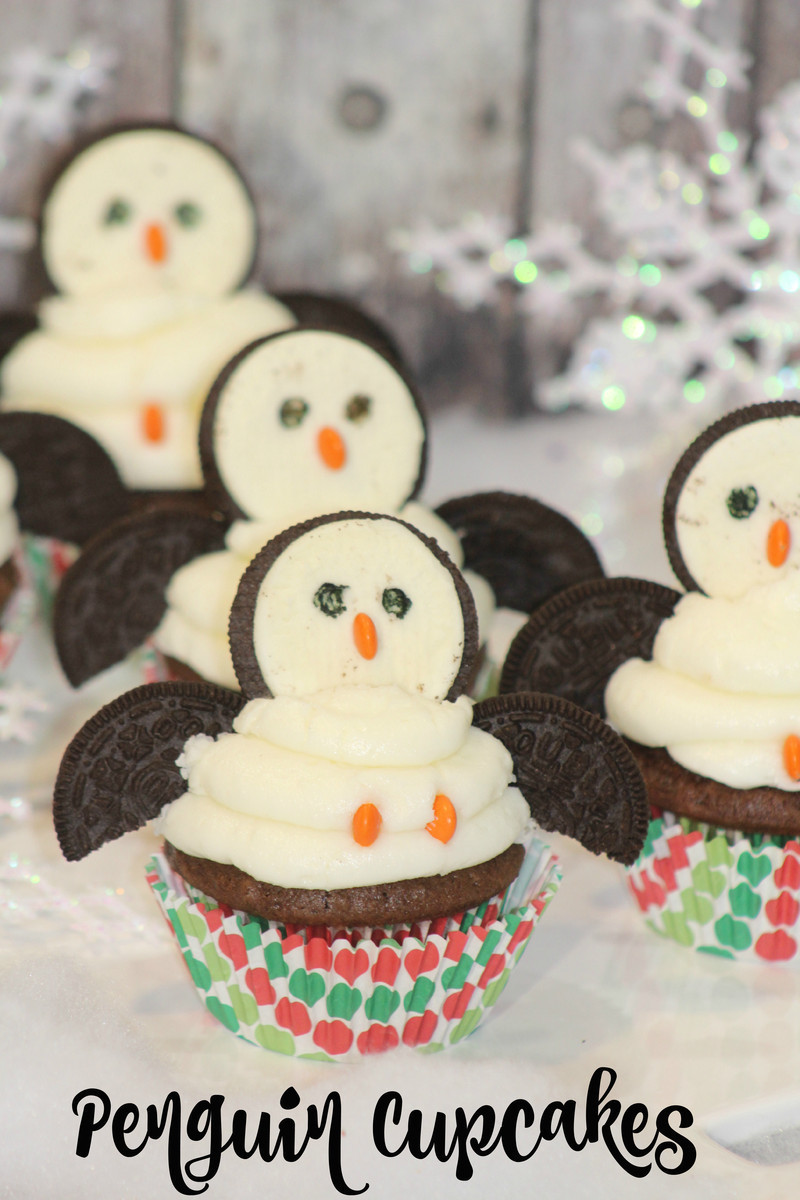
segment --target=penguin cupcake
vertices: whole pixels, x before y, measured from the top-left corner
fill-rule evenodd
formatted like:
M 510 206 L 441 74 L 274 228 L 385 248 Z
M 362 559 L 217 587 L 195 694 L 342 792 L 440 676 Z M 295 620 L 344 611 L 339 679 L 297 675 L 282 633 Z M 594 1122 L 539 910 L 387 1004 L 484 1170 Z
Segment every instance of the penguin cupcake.
M 42 207 L 39 248 L 46 272 L 57 291 L 38 306 L 38 328 L 22 337 L 6 356 L 0 374 L 3 406 L 7 409 L 46 412 L 66 418 L 92 434 L 113 458 L 127 487 L 149 490 L 194 489 L 201 483 L 195 432 L 203 399 L 222 363 L 253 337 L 295 324 L 293 314 L 277 300 L 255 289 L 241 287 L 253 266 L 256 248 L 256 214 L 250 194 L 233 163 L 213 145 L 176 127 L 161 126 L 120 127 L 95 138 L 68 161 L 50 186 Z
M 230 616 L 231 647 L 242 696 L 207 684 L 155 684 L 127 693 L 87 722 L 65 753 L 55 790 L 54 821 L 64 856 L 75 860 L 151 818 L 166 843 L 148 873 L 208 1009 L 243 1037 L 275 1050 L 335 1058 L 408 1044 L 436 1048 L 467 1035 L 498 996 L 558 882 L 558 871 L 547 849 L 532 835 L 531 822 L 569 832 L 594 850 L 632 861 L 641 845 L 647 820 L 642 780 L 625 745 L 602 721 L 566 702 L 522 693 L 474 704 L 463 694 L 477 649 L 476 607 L 462 576 L 437 544 L 397 518 L 365 513 L 342 513 L 307 521 L 279 535 L 258 553 L 242 579 Z
M 151 633 L 176 678 L 202 679 L 235 688 L 236 679 L 227 639 L 227 618 L 241 575 L 258 550 L 274 535 L 297 521 L 346 508 L 397 514 L 435 539 L 464 571 L 478 609 L 481 644 L 485 643 L 496 604 L 527 612 L 558 587 L 603 573 L 591 544 L 568 519 L 530 498 L 496 494 L 453 500 L 435 513 L 418 502 L 427 456 L 426 426 L 420 399 L 404 368 L 372 342 L 341 331 L 302 328 L 259 339 L 240 352 L 223 370 L 206 401 L 200 426 L 200 451 L 208 507 L 222 518 L 195 522 L 191 538 L 183 514 L 153 513 L 120 524 L 87 550 L 65 581 L 56 616 L 56 641 L 67 677 L 76 685 L 125 655 Z M 91 641 L 90 629 L 103 627 L 104 639 Z
M 800 962 L 800 537 L 800 403 L 784 402 L 747 407 L 716 422 L 687 449 L 670 477 L 664 501 L 664 532 L 671 565 L 688 594 L 634 580 L 608 580 L 571 589 L 541 610 L 519 635 L 508 657 L 502 688 L 546 687 L 602 712 L 629 741 L 646 781 L 654 816 L 643 856 L 630 872 L 631 887 L 650 924 L 678 942 L 720 955 L 769 962 Z

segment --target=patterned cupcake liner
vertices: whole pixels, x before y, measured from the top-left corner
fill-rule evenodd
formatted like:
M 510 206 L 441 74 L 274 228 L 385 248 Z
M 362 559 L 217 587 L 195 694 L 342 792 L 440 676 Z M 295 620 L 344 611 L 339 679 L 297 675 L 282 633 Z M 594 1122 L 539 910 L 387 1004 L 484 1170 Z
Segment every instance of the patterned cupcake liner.
M 21 547 L 12 555 L 18 577 L 16 588 L 5 605 L 0 616 L 0 673 L 6 670 L 26 630 L 34 618 L 37 607 L 37 600 L 33 575 L 23 551 Z
M 642 854 L 628 872 L 628 883 L 649 927 L 681 944 L 720 957 L 765 964 L 800 966 L 800 840 L 719 829 L 665 812 L 651 820 Z
M 78 556 L 79 550 L 77 546 L 54 538 L 28 534 L 23 534 L 22 539 L 23 558 L 38 601 L 39 610 L 48 624 L 52 623 L 53 607 L 56 591 L 65 572 Z
M 333 929 L 284 925 L 255 918 L 209 899 L 174 873 L 161 853 L 149 861 L 146 876 L 175 936 L 199 994 L 209 1012 L 240 1037 L 262 1047 L 288 1055 L 332 1061 L 354 1059 L 402 1045 L 435 1052 L 470 1035 L 501 995 L 514 965 L 520 959 L 539 920 L 561 883 L 561 867 L 547 845 L 532 839 L 519 876 L 501 896 L 459 916 L 385 929 Z

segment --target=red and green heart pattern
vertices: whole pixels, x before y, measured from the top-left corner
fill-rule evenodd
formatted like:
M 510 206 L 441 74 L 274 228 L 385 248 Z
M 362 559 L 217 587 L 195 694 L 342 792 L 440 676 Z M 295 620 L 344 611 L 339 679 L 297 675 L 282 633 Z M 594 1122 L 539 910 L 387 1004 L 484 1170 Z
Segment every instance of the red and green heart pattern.
M 547 846 L 534 841 L 526 857 L 529 896 L 506 912 L 501 898 L 462 915 L 407 927 L 366 931 L 297 928 L 254 919 L 204 898 L 173 872 L 161 854 L 149 862 L 146 876 L 175 936 L 196 987 L 209 1012 L 240 1037 L 281 1053 L 320 1059 L 341 1060 L 384 1051 L 403 1045 L 430 1052 L 458 1042 L 472 1032 L 501 995 L 515 963 L 520 959 L 539 920 L 560 884 L 561 868 Z
M 685 946 L 726 958 L 763 963 L 800 965 L 800 840 L 764 836 L 728 835 L 664 815 L 651 821 L 642 855 L 628 872 L 628 884 L 647 922 L 653 929 Z

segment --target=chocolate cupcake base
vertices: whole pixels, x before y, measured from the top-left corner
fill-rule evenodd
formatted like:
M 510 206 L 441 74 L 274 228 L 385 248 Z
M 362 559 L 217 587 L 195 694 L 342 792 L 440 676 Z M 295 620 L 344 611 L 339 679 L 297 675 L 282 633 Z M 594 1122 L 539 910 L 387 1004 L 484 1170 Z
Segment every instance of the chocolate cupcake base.
M 186 881 L 221 903 L 264 919 L 311 926 L 355 927 L 389 925 L 449 916 L 473 907 L 504 891 L 518 874 L 524 857 L 524 848 L 517 843 L 487 862 L 442 875 L 415 878 L 386 884 L 332 890 L 285 888 L 259 881 L 235 867 L 191 856 L 166 843 L 165 851 L 168 862 Z

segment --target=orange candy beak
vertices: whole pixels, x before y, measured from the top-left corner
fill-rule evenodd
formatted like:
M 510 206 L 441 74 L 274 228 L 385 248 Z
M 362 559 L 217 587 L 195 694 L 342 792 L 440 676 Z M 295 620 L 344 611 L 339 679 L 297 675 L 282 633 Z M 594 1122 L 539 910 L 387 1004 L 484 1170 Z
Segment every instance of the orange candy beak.
M 788 524 L 784 519 L 778 519 L 772 523 L 768 532 L 767 545 L 767 559 L 771 566 L 779 567 L 784 564 L 788 556 L 791 543 L 791 536 Z
M 377 636 L 374 622 L 366 613 L 358 613 L 355 617 L 353 623 L 353 635 L 356 648 L 359 654 L 365 659 L 370 660 L 375 657 L 377 650 Z
M 158 223 L 152 223 L 147 225 L 144 232 L 145 250 L 146 257 L 153 263 L 163 263 L 167 257 L 168 249 L 166 234 L 162 225 Z
M 317 442 L 319 453 L 325 465 L 332 470 L 340 470 L 346 462 L 346 447 L 341 435 L 331 427 L 324 427 L 319 431 Z

